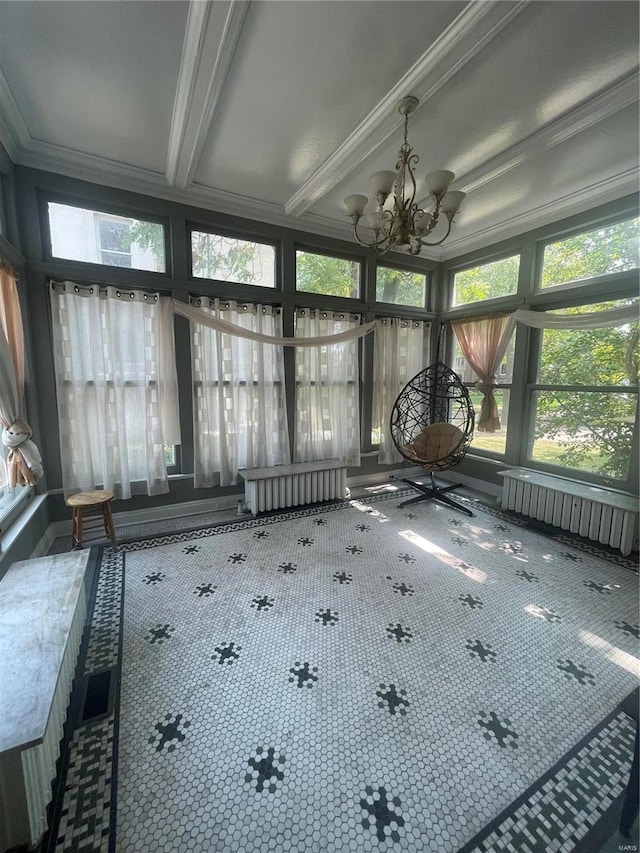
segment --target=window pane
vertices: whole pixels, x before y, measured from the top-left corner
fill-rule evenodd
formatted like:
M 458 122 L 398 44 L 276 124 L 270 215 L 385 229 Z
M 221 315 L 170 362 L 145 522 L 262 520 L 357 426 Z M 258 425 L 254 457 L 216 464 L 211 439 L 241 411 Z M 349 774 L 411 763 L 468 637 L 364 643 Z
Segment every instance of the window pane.
M 462 305 L 499 297 L 515 294 L 517 290 L 520 256 L 518 255 L 459 272 L 454 275 L 454 284 L 453 305 Z
M 299 291 L 318 293 L 327 295 L 351 298 L 358 298 L 360 291 L 360 263 L 354 261 L 301 251 L 296 251 L 296 286 Z
M 540 391 L 534 392 L 535 414 L 535 429 L 531 458 L 537 461 L 621 479 L 628 477 L 632 439 L 637 401 L 637 395 L 611 392 Z
M 640 354 L 638 348 L 638 322 L 617 327 L 582 330 L 544 329 L 542 335 L 542 343 L 538 379 L 539 384 L 560 385 L 637 385 Z M 627 304 L 621 300 L 569 308 L 554 313 L 572 314 L 594 313 Z
M 494 432 L 481 432 L 476 429 L 471 443 L 471 449 L 488 451 L 504 455 L 506 446 L 507 425 L 510 393 L 509 389 L 494 391 L 501 425 L 501 430 Z M 474 389 L 469 389 L 471 399 L 476 415 L 476 425 L 479 417 L 482 400 L 482 394 Z
M 639 219 L 635 218 L 630 220 L 602 228 L 545 246 L 541 287 L 547 287 L 573 281 L 577 281 L 600 275 L 615 273 L 639 267 Z
M 131 256 L 126 254 L 120 253 L 106 252 L 102 251 L 100 262 L 106 265 L 115 266 L 126 268 L 131 268 L 132 264 L 131 261 Z
M 192 273 L 195 277 L 275 288 L 275 249 L 274 245 L 247 241 L 212 233 L 192 230 L 191 235 Z
M 101 219 L 99 222 L 99 233 L 101 249 L 130 253 L 131 248 L 130 227 L 127 222 L 108 219 Z
M 466 383 L 475 383 L 478 379 L 476 373 L 469 365 L 457 340 L 454 335 L 454 365 L 453 369 L 461 378 Z M 502 384 L 510 384 L 512 380 L 515 342 L 515 334 L 513 334 L 508 345 L 503 359 L 498 368 L 496 376 L 498 382 Z
M 376 273 L 376 301 L 380 302 L 419 307 L 424 307 L 426 294 L 426 275 L 382 266 L 378 266 Z
M 99 211 L 74 206 L 48 202 L 48 210 L 52 256 L 56 258 L 160 272 L 166 271 L 164 229 L 163 224 L 103 213 Z

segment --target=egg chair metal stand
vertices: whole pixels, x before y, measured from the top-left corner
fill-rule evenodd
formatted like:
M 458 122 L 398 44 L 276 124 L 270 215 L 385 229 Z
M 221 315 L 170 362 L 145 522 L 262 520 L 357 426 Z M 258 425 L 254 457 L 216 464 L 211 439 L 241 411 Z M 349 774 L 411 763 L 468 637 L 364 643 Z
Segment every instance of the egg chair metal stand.
M 475 412 L 467 389 L 459 376 L 439 359 L 412 378 L 401 391 L 393 406 L 390 419 L 390 431 L 394 445 L 403 458 L 412 464 L 421 466 L 431 476 L 428 484 L 409 477 L 399 479 L 421 493 L 401 503 L 398 507 L 405 507 L 423 501 L 434 500 L 473 516 L 472 510 L 447 495 L 463 484 L 438 485 L 435 476 L 437 472 L 448 470 L 462 461 L 472 440 L 475 421 Z

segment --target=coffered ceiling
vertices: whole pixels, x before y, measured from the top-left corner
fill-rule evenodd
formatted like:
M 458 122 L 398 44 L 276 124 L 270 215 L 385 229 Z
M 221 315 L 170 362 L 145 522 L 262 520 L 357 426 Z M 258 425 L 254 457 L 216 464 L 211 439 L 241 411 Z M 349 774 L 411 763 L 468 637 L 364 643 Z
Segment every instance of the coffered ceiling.
M 479 0 L 472 2 L 421 0 L 305 0 L 122 2 L 0 1 L 0 140 L 16 163 L 344 239 L 352 239 L 341 199 L 353 192 L 368 194 L 368 174 L 394 166 L 403 130 L 395 106 L 401 95 L 416 95 L 421 102 L 409 122 L 409 140 L 420 157 L 419 176 L 443 167 L 457 173 L 453 187 L 469 193 L 448 242 L 427 256 L 450 257 L 633 192 L 639 185 L 638 57 L 639 4 L 614 0 L 571 1 Z

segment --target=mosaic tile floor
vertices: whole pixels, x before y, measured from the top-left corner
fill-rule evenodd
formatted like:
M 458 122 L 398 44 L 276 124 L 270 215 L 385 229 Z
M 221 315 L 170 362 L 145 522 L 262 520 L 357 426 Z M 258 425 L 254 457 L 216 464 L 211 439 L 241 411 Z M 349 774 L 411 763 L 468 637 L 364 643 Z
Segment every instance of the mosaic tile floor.
M 105 549 L 99 566 L 95 610 L 82 674 L 112 670 L 112 691 L 103 715 L 77 726 L 58 793 L 58 815 L 48 849 L 59 851 L 379 851 L 574 851 L 595 821 L 625 789 L 633 746 L 633 723 L 615 708 L 638 681 L 638 578 L 632 561 L 601 554 L 593 545 L 538 535 L 500 512 L 476 506 L 474 519 L 431 503 L 399 510 L 397 496 L 381 496 L 130 542 L 116 555 Z

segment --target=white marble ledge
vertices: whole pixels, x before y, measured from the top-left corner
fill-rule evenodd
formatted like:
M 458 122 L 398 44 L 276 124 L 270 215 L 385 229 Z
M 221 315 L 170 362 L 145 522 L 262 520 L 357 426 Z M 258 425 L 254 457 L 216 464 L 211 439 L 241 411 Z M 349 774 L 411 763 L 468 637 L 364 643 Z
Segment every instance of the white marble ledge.
M 261 479 L 269 479 L 278 477 L 295 475 L 339 469 L 348 467 L 343 460 L 337 459 L 330 459 L 321 461 L 284 464 L 269 467 L 249 469 L 243 469 L 238 472 L 245 481 L 251 481 Z
M 80 595 L 84 595 L 84 581 L 89 551 L 78 551 L 14 563 L 0 582 L 0 754 L 11 749 L 24 749 L 42 741 L 73 619 Z

